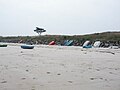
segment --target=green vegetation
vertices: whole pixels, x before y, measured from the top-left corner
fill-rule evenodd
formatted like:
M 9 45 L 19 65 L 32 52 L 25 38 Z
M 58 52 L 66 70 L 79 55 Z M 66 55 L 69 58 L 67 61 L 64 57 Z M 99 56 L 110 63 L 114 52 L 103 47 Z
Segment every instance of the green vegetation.
M 120 32 L 102 32 L 104 33 L 99 33 L 84 35 L 76 35 L 72 36 L 58 35 L 51 35 L 35 36 L 25 36 L 9 37 L 4 37 L 0 36 L 0 42 L 5 42 L 20 43 L 28 43 L 37 44 L 35 43 L 40 44 L 47 44 L 52 41 L 55 41 L 58 45 L 63 43 L 65 39 L 66 40 L 74 40 L 74 44 L 77 45 L 81 45 L 87 40 L 91 40 L 89 41 L 94 42 L 98 40 L 99 40 L 106 43 L 107 42 L 112 43 L 116 43 L 120 45 Z

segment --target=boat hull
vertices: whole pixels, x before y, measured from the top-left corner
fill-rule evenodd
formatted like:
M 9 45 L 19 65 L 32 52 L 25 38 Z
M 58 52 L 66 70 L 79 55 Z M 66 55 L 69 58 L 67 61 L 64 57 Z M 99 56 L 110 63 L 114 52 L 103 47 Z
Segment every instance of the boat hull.
M 90 45 L 86 46 L 83 46 L 83 48 L 92 48 L 92 46 Z
M 21 48 L 24 49 L 33 49 L 34 47 L 34 46 L 22 45 Z
M 0 46 L 1 47 L 7 47 L 7 45 L 5 44 L 1 45 Z

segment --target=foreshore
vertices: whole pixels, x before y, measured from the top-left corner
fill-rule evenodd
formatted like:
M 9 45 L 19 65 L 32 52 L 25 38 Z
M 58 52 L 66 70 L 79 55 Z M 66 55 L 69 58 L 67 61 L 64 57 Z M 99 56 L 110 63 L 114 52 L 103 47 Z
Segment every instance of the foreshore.
M 8 44 L 8 47 L 0 47 L 0 90 L 120 90 L 120 49 L 100 48 L 96 48 L 84 49 L 81 47 L 73 46 L 67 47 L 69 46 L 57 46 L 39 45 L 35 45 L 34 49 L 23 49 L 19 46 L 22 44 Z

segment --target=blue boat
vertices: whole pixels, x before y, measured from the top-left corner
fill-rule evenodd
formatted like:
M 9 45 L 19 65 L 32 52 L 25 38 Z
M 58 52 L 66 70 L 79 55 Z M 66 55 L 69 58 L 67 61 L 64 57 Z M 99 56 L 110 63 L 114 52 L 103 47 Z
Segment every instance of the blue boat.
M 73 40 L 71 40 L 65 45 L 68 46 L 72 46 L 73 44 Z
M 92 46 L 90 45 L 86 46 L 83 46 L 83 48 L 92 48 Z
M 72 46 L 74 41 L 72 40 L 68 40 L 64 41 L 64 46 Z
M 85 41 L 83 45 L 83 48 L 92 48 L 90 41 Z
M 31 45 L 22 45 L 21 48 L 26 49 L 33 49 L 35 47 Z

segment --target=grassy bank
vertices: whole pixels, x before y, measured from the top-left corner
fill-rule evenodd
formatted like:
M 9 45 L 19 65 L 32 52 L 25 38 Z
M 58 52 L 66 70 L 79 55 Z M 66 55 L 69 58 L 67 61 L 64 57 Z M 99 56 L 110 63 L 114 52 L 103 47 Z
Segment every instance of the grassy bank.
M 37 44 L 35 43 L 40 44 L 47 44 L 52 41 L 55 41 L 57 45 L 61 44 L 65 41 L 63 40 L 74 40 L 74 45 L 82 45 L 86 40 L 90 40 L 92 42 L 96 42 L 94 41 L 100 40 L 101 42 L 115 44 L 120 45 L 120 32 L 105 32 L 101 33 L 97 33 L 85 35 L 75 35 L 71 36 L 61 35 L 50 35 L 34 36 L 22 36 L 6 37 L 2 37 L 1 35 L 0 40 L 0 42 L 4 42 L 17 43 L 19 42 L 24 43 L 28 43 Z

